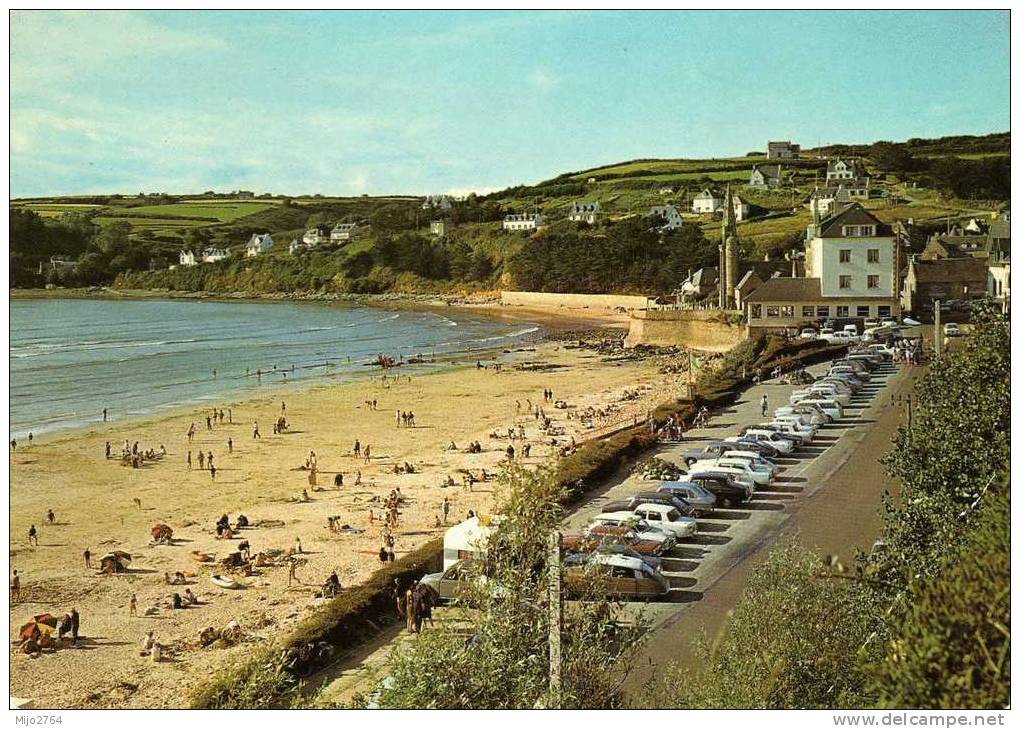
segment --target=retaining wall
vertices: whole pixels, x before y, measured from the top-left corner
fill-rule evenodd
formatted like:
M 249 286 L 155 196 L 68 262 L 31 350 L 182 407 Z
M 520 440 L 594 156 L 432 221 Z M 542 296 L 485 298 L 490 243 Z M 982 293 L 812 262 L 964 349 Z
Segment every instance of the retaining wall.
M 748 336 L 744 322 L 730 321 L 724 313 L 717 311 L 691 310 L 640 310 L 631 312 L 629 332 L 624 342 L 625 347 L 633 347 L 641 344 L 659 346 L 682 346 L 701 351 L 716 352 L 726 352 Z
M 570 294 L 520 291 L 501 291 L 501 305 L 516 306 L 579 309 L 602 310 L 610 311 L 620 308 L 631 311 L 643 308 L 647 305 L 647 298 L 642 296 L 585 294 Z

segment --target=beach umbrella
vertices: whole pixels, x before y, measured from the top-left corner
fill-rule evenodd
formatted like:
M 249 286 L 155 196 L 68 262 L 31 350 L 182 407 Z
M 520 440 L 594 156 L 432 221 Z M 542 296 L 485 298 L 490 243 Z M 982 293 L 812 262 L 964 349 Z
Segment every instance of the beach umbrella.
M 54 616 L 48 613 L 33 616 L 34 617 L 20 628 L 19 633 L 21 641 L 32 640 L 38 640 L 41 636 L 50 634 L 56 627 L 58 623 L 58 619 Z
M 106 554 L 100 559 L 101 571 L 105 574 L 112 574 L 126 571 L 125 563 L 131 561 L 131 555 L 125 552 L 117 550 Z

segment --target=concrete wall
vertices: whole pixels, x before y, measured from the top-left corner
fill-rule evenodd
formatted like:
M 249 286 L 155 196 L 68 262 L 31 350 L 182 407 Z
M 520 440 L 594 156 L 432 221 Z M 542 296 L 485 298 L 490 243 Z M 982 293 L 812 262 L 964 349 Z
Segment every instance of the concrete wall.
M 647 305 L 647 299 L 643 296 L 580 294 L 567 294 L 517 291 L 509 291 L 503 290 L 501 294 L 501 304 L 507 306 L 513 306 L 559 308 L 601 310 L 607 311 L 620 308 L 630 311 L 643 308 Z
M 678 311 L 643 310 L 631 312 L 630 329 L 625 341 L 626 348 L 642 344 L 660 346 L 683 346 L 701 351 L 726 352 L 746 337 L 746 328 L 743 322 L 729 323 L 723 314 L 717 311 L 682 310 Z

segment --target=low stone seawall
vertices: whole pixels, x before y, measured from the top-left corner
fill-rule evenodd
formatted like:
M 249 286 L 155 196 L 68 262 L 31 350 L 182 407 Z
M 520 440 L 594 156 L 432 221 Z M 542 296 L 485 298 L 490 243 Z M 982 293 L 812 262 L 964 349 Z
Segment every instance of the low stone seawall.
M 644 308 L 647 304 L 647 298 L 642 296 L 585 294 L 569 294 L 519 291 L 502 291 L 500 299 L 502 305 L 511 306 L 601 310 L 609 311 L 620 309 L 631 311 Z
M 746 325 L 736 317 L 717 311 L 681 310 L 640 310 L 631 312 L 629 332 L 624 342 L 624 347 L 632 347 L 643 344 L 657 346 L 682 346 L 697 350 L 711 352 L 725 352 L 747 337 Z

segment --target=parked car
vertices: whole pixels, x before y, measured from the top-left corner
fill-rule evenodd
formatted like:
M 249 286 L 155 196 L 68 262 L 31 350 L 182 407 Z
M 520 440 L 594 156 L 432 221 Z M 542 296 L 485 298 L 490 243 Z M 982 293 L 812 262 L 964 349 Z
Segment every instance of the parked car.
M 881 357 L 886 362 L 891 361 L 895 352 L 894 348 L 884 343 L 869 344 L 866 350 Z
M 733 442 L 721 440 L 707 442 L 699 448 L 685 452 L 683 457 L 687 466 L 700 459 L 711 458 L 736 450 L 751 450 L 766 458 L 772 458 L 778 456 L 778 451 L 771 446 L 750 441 L 742 442 Z
M 875 318 L 869 318 L 865 320 L 863 325 L 865 330 L 879 327 L 880 323 L 879 319 Z
M 741 476 L 757 485 L 767 485 L 772 482 L 773 476 L 770 470 L 751 463 L 743 459 L 727 456 L 719 458 L 698 462 L 690 467 L 689 473 L 694 474 L 713 471 L 719 471 Z
M 675 545 L 676 539 L 674 535 L 650 524 L 633 513 L 629 512 L 615 512 L 596 515 L 587 529 L 585 533 L 598 534 L 615 534 L 620 535 L 632 532 L 644 539 L 656 540 L 663 543 L 663 550 L 667 551 Z
M 632 531 L 620 533 L 595 533 L 568 535 L 562 535 L 562 547 L 564 551 L 588 551 L 603 546 L 621 545 L 643 556 L 658 556 L 666 551 L 665 542 L 655 539 L 646 539 Z
M 639 493 L 606 503 L 602 509 L 603 513 L 623 511 L 632 511 L 638 506 L 649 503 L 661 504 L 675 508 L 684 516 L 695 516 L 695 510 L 693 506 L 679 497 L 661 493 L 657 491 L 648 491 Z
M 697 523 L 695 518 L 681 515 L 675 507 L 657 503 L 644 503 L 633 508 L 632 513 L 642 518 L 653 527 L 659 528 L 666 532 L 671 533 L 679 539 L 685 539 L 697 534 Z
M 818 330 L 812 327 L 806 327 L 801 330 L 799 337 L 802 339 L 806 339 L 810 340 L 817 339 L 819 335 Z
M 819 425 L 823 425 L 831 422 L 834 418 L 816 405 L 812 403 L 804 403 L 803 400 L 800 404 L 781 406 L 774 411 L 774 415 L 778 416 L 790 414 L 795 414 L 807 417 L 812 424 Z
M 709 491 L 696 481 L 664 481 L 658 487 L 659 492 L 666 493 L 681 498 L 695 508 L 697 515 L 704 515 L 710 513 L 715 509 L 717 498 L 715 494 Z
M 802 398 L 798 397 L 801 392 L 808 394 L 814 393 L 824 395 L 829 398 L 837 400 L 844 406 L 850 403 L 852 393 L 844 391 L 833 383 L 815 383 L 805 390 L 793 392 L 790 397 L 790 402 L 795 404 Z
M 957 323 L 948 323 L 944 325 L 943 329 L 945 336 L 950 337 L 956 337 L 961 336 L 962 333 Z
M 804 445 L 811 443 L 814 439 L 815 430 L 812 428 L 805 428 L 797 422 L 784 420 L 774 420 L 765 425 L 776 428 L 785 437 L 799 437 Z
M 648 554 L 642 554 L 626 544 L 609 542 L 601 543 L 595 543 L 589 540 L 587 544 L 591 547 L 587 549 L 564 550 L 565 555 L 563 561 L 563 566 L 582 566 L 594 560 L 597 555 L 614 554 L 641 559 L 654 569 L 661 568 L 662 558 L 657 556 Z
M 421 578 L 420 583 L 432 589 L 441 601 L 448 601 L 465 597 L 471 580 L 482 578 L 481 563 L 471 559 L 466 559 L 457 562 L 444 571 L 425 575 Z
M 653 598 L 667 594 L 670 588 L 668 581 L 659 571 L 655 570 L 642 560 L 622 555 L 604 554 L 595 557 L 582 566 L 565 566 L 563 572 L 564 582 L 567 592 L 574 596 L 584 594 L 587 587 L 596 580 L 611 596 L 641 598 Z
M 838 420 L 844 417 L 842 405 L 837 400 L 829 398 L 817 393 L 813 393 L 801 399 L 797 405 L 803 404 L 816 406 L 835 420 Z
M 696 474 L 690 474 L 683 480 L 695 483 L 716 496 L 718 503 L 724 506 L 738 505 L 751 499 L 754 492 L 753 483 L 735 480 L 731 474 L 715 471 L 707 471 Z
M 780 423 L 788 422 L 796 426 L 802 432 L 808 433 L 813 437 L 817 432 L 819 425 L 812 422 L 809 417 L 794 413 L 773 413 L 773 422 Z
M 732 442 L 750 440 L 758 442 L 763 442 L 773 447 L 782 454 L 786 455 L 793 452 L 795 444 L 792 440 L 787 439 L 772 431 L 750 428 L 744 430 L 740 436 L 733 436 L 726 439 Z
M 860 331 L 858 325 L 854 323 L 845 324 L 842 331 L 843 331 L 853 336 L 859 335 Z

